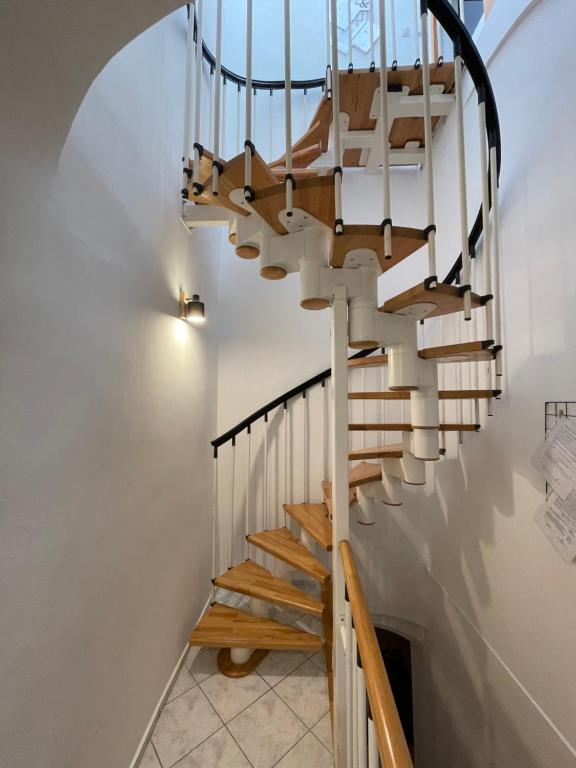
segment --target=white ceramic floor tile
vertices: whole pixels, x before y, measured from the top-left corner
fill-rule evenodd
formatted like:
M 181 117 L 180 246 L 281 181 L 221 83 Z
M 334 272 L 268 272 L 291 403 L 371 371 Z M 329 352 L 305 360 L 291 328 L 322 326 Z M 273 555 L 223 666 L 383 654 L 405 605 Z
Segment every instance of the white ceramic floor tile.
M 190 672 L 198 684 L 211 675 L 218 672 L 217 659 L 219 649 L 213 648 L 201 648 L 199 652 L 188 666 Z
M 305 653 L 298 651 L 271 651 L 259 665 L 257 669 L 258 672 L 270 686 L 274 686 L 307 660 L 307 656 Z
M 200 688 L 197 686 L 165 705 L 152 735 L 152 740 L 163 767 L 168 768 L 210 736 L 222 726 L 222 722 Z
M 326 650 L 322 649 L 309 658 L 315 664 L 326 674 Z
M 277 768 L 333 768 L 333 760 L 332 756 L 311 732 L 308 732 L 277 764 Z
M 311 728 L 328 710 L 329 706 L 326 675 L 313 663 L 309 660 L 278 684 L 274 689 L 292 710 Z
M 196 685 L 196 681 L 190 673 L 185 665 L 183 665 L 179 674 L 177 677 L 168 697 L 168 701 L 172 701 L 172 700 Z
M 312 729 L 312 731 L 332 754 L 333 751 L 332 732 L 330 713 L 328 712 Z
M 152 743 L 149 743 L 145 751 L 139 764 L 138 768 L 162 768 L 153 747 Z
M 269 690 L 269 686 L 259 675 L 254 673 L 246 677 L 234 679 L 225 676 L 219 673 L 210 677 L 200 684 L 202 689 L 221 718 L 226 722 L 230 720 Z
M 226 728 L 221 729 L 195 749 L 174 766 L 174 768 L 250 768 L 250 764 Z
M 305 726 L 272 690 L 231 721 L 228 725 L 230 731 L 251 763 L 254 768 L 271 768 L 306 732 Z

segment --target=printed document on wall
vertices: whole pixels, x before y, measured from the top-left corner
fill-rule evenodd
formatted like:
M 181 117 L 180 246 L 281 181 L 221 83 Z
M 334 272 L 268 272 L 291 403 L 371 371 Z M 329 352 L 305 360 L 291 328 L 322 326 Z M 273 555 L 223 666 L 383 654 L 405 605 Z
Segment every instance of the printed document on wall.
M 576 556 L 576 490 L 563 499 L 553 491 L 537 512 L 535 521 L 565 561 L 572 562 Z
M 554 427 L 548 434 L 533 458 L 532 463 L 544 479 L 561 499 L 566 499 L 576 488 L 576 426 L 570 418 L 559 418 Z

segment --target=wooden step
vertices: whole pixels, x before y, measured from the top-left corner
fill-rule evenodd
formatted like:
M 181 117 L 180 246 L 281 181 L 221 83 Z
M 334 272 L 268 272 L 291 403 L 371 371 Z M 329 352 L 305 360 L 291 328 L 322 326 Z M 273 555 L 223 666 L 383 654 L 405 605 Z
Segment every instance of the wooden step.
M 412 424 L 402 423 L 359 423 L 355 424 L 349 424 L 349 431 L 365 432 L 366 431 L 393 431 L 410 432 L 414 430 Z M 448 423 L 439 425 L 439 431 L 444 432 L 471 432 L 480 430 L 480 425 L 474 424 L 454 424 Z
M 335 216 L 334 197 L 334 176 L 332 175 L 300 179 L 295 184 L 293 192 L 293 207 L 304 211 L 308 214 L 333 229 Z M 286 234 L 287 230 L 280 221 L 279 215 L 286 207 L 285 183 L 278 184 L 274 178 L 274 183 L 256 193 L 256 199 L 251 203 L 251 207 L 279 234 Z
M 436 288 L 427 288 L 421 283 L 386 301 L 379 311 L 387 313 L 393 313 L 418 319 L 442 316 L 463 311 L 464 301 L 460 295 L 458 287 L 439 283 Z M 473 309 L 482 306 L 481 297 L 473 292 L 471 296 Z
M 323 645 L 322 639 L 316 635 L 281 624 L 271 619 L 256 617 L 238 609 L 215 603 L 206 612 L 190 636 L 189 644 L 195 646 L 222 648 L 244 648 L 278 650 L 311 650 L 320 649 Z
M 365 459 L 369 460 L 402 458 L 403 452 L 403 446 L 400 444 L 389 444 L 382 446 L 362 448 L 349 451 L 349 461 Z
M 488 361 L 492 360 L 495 354 L 492 340 L 484 340 L 426 348 L 419 351 L 419 356 L 423 359 L 432 359 L 439 363 L 473 362 Z M 348 368 L 379 367 L 388 365 L 388 356 L 383 354 L 352 359 L 348 360 Z
M 333 238 L 330 262 L 332 267 L 339 268 L 343 266 L 345 262 L 346 254 L 357 249 L 368 249 L 374 251 L 378 259 L 382 272 L 385 272 L 425 245 L 427 241 L 422 231 L 414 228 L 392 226 L 392 258 L 387 261 L 384 257 L 384 241 L 379 225 L 344 225 L 343 234 Z M 347 265 L 354 266 L 354 254 L 348 257 Z
M 245 172 L 244 168 L 245 156 L 243 152 L 227 162 L 223 163 L 223 171 L 219 178 L 219 194 L 215 197 L 212 192 L 212 176 L 211 171 L 206 180 L 203 193 L 196 197 L 192 194 L 192 188 L 190 184 L 190 200 L 206 204 L 223 206 L 237 214 L 246 216 L 251 213 L 250 207 L 233 203 L 228 195 L 237 188 L 243 190 L 245 181 Z M 257 151 L 252 157 L 251 174 L 251 185 L 257 194 L 261 190 L 277 184 L 277 179 Z
M 322 615 L 324 607 L 322 603 L 312 598 L 304 592 L 293 586 L 289 581 L 274 576 L 269 570 L 254 562 L 248 560 L 236 566 L 214 580 L 216 586 L 275 604 L 295 608 L 303 612 L 318 615 Z
M 478 399 L 489 399 L 497 397 L 501 394 L 501 390 L 441 390 L 439 393 L 439 400 Z M 355 400 L 393 400 L 410 400 L 410 391 L 386 391 L 379 392 L 349 392 L 348 399 Z
M 292 165 L 293 169 L 297 169 L 306 168 L 322 154 L 322 146 L 320 142 L 316 142 L 296 150 L 292 154 Z M 269 164 L 269 167 L 273 170 L 279 167 L 285 167 L 285 158 L 284 156 Z
M 323 494 L 325 499 L 325 503 L 328 510 L 330 516 L 332 516 L 332 483 L 328 480 L 324 480 L 321 484 Z M 356 492 L 355 488 L 349 488 L 349 504 L 351 505 L 356 502 Z
M 322 583 L 330 579 L 330 573 L 314 556 L 306 547 L 299 542 L 288 528 L 280 528 L 247 535 L 247 540 L 253 545 L 285 562 Z
M 326 504 L 284 504 L 284 511 L 289 515 L 321 546 L 327 551 L 332 551 L 332 526 L 329 519 L 329 511 Z

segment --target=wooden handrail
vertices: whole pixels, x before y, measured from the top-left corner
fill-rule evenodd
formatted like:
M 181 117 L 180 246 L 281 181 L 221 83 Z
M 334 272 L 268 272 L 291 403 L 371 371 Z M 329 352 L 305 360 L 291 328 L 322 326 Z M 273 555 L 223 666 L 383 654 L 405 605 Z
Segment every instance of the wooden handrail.
M 363 669 L 372 718 L 374 723 L 379 752 L 383 768 L 413 768 L 413 764 L 394 699 L 370 614 L 368 608 L 350 544 L 346 539 L 339 543 L 339 550 Z

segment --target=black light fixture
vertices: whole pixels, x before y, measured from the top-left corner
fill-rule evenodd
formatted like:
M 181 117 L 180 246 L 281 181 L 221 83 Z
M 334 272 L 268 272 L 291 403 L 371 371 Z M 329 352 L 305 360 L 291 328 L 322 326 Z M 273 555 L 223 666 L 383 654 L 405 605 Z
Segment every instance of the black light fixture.
M 190 299 L 184 291 L 180 290 L 179 313 L 180 318 L 190 321 L 191 323 L 199 325 L 205 323 L 205 306 L 198 294 L 193 294 Z

